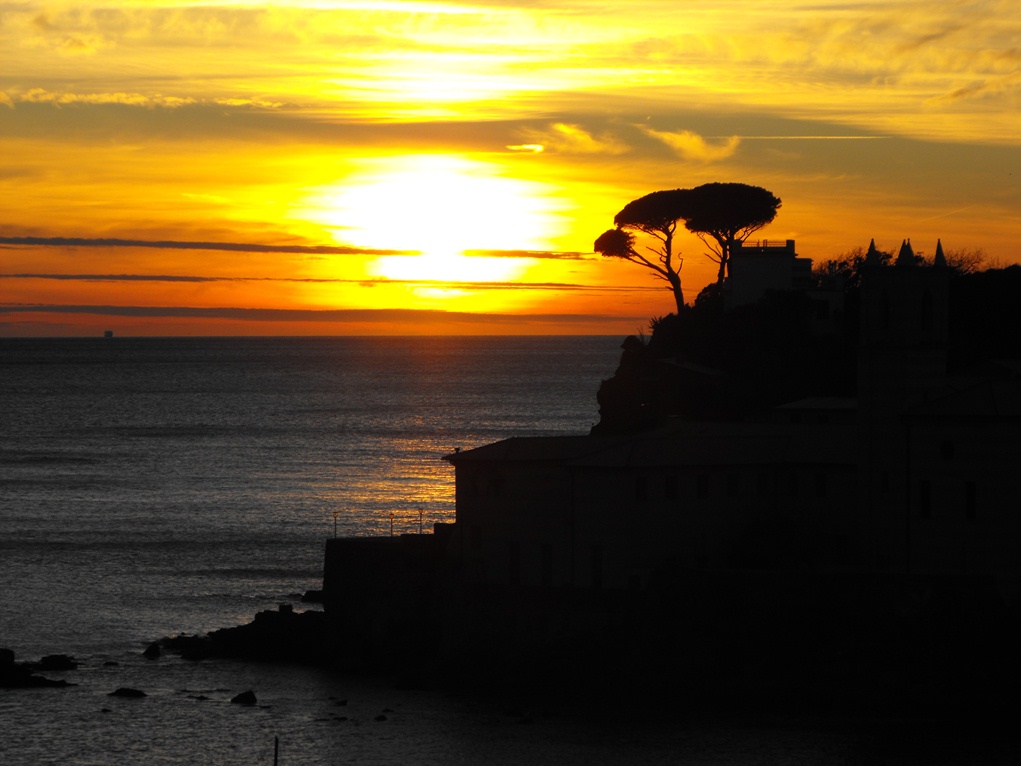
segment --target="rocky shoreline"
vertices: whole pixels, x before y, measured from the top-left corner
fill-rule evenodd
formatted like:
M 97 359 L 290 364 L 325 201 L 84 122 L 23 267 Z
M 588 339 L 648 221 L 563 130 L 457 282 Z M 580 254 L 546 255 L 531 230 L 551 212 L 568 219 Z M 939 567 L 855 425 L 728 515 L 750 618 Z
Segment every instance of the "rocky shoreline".
M 281 604 L 277 611 L 268 610 L 257 613 L 251 622 L 235 627 L 219 629 L 203 635 L 180 635 L 161 639 L 158 643 L 164 650 L 179 655 L 184 659 L 195 661 L 211 658 L 228 658 L 248 660 L 292 662 L 304 664 L 324 664 L 328 658 L 326 617 L 322 611 L 296 611 L 288 604 Z
M 778 634 L 765 628 L 776 623 L 746 604 L 737 610 L 745 619 L 743 632 L 724 614 L 714 611 L 711 619 L 689 603 L 672 619 L 659 610 L 656 625 L 643 625 L 635 614 L 588 645 L 550 646 L 546 651 L 514 652 L 500 642 L 484 641 L 458 661 L 426 651 L 410 663 L 357 653 L 346 630 L 342 636 L 322 611 L 297 611 L 288 604 L 256 614 L 250 622 L 200 635 L 179 635 L 152 642 L 141 655 L 155 661 L 168 652 L 190 662 L 217 659 L 309 665 L 382 677 L 399 687 L 434 688 L 541 701 L 576 711 L 609 698 L 637 715 L 704 710 L 729 714 L 773 712 L 844 716 L 866 712 L 882 716 L 995 720 L 1009 708 L 1003 705 L 1018 675 L 1017 661 L 1005 661 L 1017 632 L 1013 621 L 970 619 L 962 632 L 962 620 L 916 618 L 897 621 L 884 611 L 867 626 L 863 614 L 846 614 L 846 607 L 817 605 L 807 613 L 781 615 L 787 629 Z M 38 674 L 76 669 L 78 662 L 68 655 L 49 655 L 36 662 L 15 662 L 12 650 L 0 650 L 0 688 L 66 687 L 74 684 Z M 670 650 L 635 641 L 635 633 L 674 636 Z M 835 621 L 839 612 L 844 618 L 831 625 L 834 640 L 824 641 L 817 624 Z M 735 606 L 734 597 L 717 601 Z M 681 601 L 672 597 L 668 601 L 680 608 Z M 697 612 L 703 619 L 689 620 Z
M 179 635 L 152 641 L 141 653 L 147 660 L 158 660 L 166 651 L 190 661 L 218 658 L 319 665 L 327 662 L 327 632 L 324 612 L 318 611 L 294 611 L 290 604 L 281 604 L 278 609 L 257 613 L 251 622 L 234 627 L 219 629 L 203 635 Z M 43 673 L 77 670 L 81 663 L 69 654 L 50 654 L 36 661 L 17 661 L 14 650 L 0 647 L 0 689 L 62 688 L 76 685 L 66 680 L 47 678 Z M 315 597 L 301 600 L 314 603 Z
M 36 674 L 40 672 L 64 671 L 76 669 L 78 665 L 74 658 L 64 654 L 47 655 L 36 662 L 16 662 L 15 654 L 11 649 L 0 648 L 0 688 L 6 689 L 25 688 L 61 688 L 74 685 L 63 679 L 55 680 Z

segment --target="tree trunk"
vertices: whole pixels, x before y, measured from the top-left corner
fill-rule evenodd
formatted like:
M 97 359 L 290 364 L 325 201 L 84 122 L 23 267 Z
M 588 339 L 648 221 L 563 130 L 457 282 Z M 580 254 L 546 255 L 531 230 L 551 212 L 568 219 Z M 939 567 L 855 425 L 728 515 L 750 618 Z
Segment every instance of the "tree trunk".
M 679 275 L 673 274 L 669 281 L 675 299 L 677 314 L 679 317 L 683 311 L 685 306 L 681 282 Z
M 719 242 L 720 246 L 720 259 L 717 284 L 722 287 L 727 277 L 729 277 L 729 270 L 730 257 L 734 249 L 734 244 L 737 238 L 731 237 L 728 240 Z

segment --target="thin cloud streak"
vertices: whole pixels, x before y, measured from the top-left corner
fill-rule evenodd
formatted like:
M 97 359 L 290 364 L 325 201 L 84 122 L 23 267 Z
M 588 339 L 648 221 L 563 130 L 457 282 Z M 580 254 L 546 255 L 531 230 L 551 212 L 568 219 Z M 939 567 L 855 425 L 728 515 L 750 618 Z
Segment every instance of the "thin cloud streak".
M 520 250 L 474 249 L 463 251 L 463 255 L 470 257 L 518 258 L 556 260 L 592 260 L 594 253 Z
M 160 241 L 106 238 L 21 237 L 0 237 L 0 244 L 30 246 L 55 247 L 131 247 L 169 249 L 230 251 L 264 253 L 366 255 L 419 255 L 420 251 L 359 248 L 355 247 L 318 245 L 311 246 L 295 245 L 270 245 L 246 243 L 176 241 L 166 240 Z
M 0 245 L 51 247 L 131 247 L 165 249 L 226 251 L 323 255 L 328 254 L 382 256 L 394 255 L 405 256 L 422 255 L 420 250 L 379 249 L 326 245 L 271 245 L 252 243 L 205 242 L 164 240 L 143 240 L 108 238 L 26 237 L 0 237 Z M 588 260 L 594 253 L 526 250 L 471 249 L 463 251 L 462 255 L 469 257 L 524 258 L 559 260 Z
M 0 314 L 35 313 L 135 317 L 142 318 L 189 318 L 252 321 L 256 322 L 409 323 L 425 318 L 472 322 L 486 324 L 503 324 L 509 322 L 565 322 L 597 325 L 610 321 L 647 321 L 646 317 L 633 317 L 614 315 L 574 314 L 522 314 L 462 312 L 422 309 L 289 309 L 210 307 L 100 306 L 30 304 L 26 305 L 0 305 Z
M 495 290 L 533 290 L 611 292 L 627 292 L 651 290 L 661 291 L 662 287 L 648 286 L 588 285 L 575 283 L 551 282 L 466 281 L 380 278 L 368 279 L 273 277 L 249 277 L 243 276 L 215 277 L 184 275 L 89 274 L 65 274 L 15 273 L 11 274 L 0 274 L 0 279 L 28 279 L 93 282 L 151 282 L 206 283 L 261 282 L 311 284 L 348 284 L 368 287 L 377 286 L 404 286 L 446 289 Z
M 827 140 L 846 141 L 864 140 L 866 141 L 886 139 L 891 137 L 883 135 L 742 135 L 736 137 L 743 141 L 749 141 L 760 140 L 766 141 L 781 140 L 808 140 L 812 141 L 816 140 L 823 141 Z M 730 137 L 714 137 L 708 137 L 709 138 L 722 140 Z

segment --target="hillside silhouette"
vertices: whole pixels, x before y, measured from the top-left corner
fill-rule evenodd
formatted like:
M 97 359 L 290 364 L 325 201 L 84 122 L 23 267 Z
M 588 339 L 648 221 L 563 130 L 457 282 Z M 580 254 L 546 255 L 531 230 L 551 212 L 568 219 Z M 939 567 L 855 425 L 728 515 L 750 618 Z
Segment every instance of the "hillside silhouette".
M 603 381 L 597 394 L 601 421 L 591 430 L 594 435 L 629 433 L 654 427 L 671 418 L 705 421 L 730 421 L 754 418 L 783 403 L 809 397 L 854 397 L 857 392 L 856 375 L 860 328 L 860 279 L 844 279 L 843 309 L 831 316 L 820 331 L 817 305 L 806 291 L 769 292 L 759 303 L 726 310 L 721 292 L 714 284 L 702 292 L 694 304 L 677 313 L 651 320 L 649 338 L 630 336 L 623 342 L 621 359 L 613 377 Z M 998 360 L 1021 358 L 1021 336 L 1015 330 L 1021 323 L 1021 265 L 966 273 L 950 269 L 948 373 L 960 374 Z

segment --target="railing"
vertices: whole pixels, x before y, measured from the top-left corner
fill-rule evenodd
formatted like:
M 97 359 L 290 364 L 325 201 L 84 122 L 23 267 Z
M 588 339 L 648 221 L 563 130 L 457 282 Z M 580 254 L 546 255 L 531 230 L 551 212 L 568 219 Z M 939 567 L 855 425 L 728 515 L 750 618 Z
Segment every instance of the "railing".
M 767 248 L 776 249 L 794 250 L 794 240 L 770 240 L 764 239 L 752 242 L 748 240 L 741 244 L 742 249 L 763 249 Z

